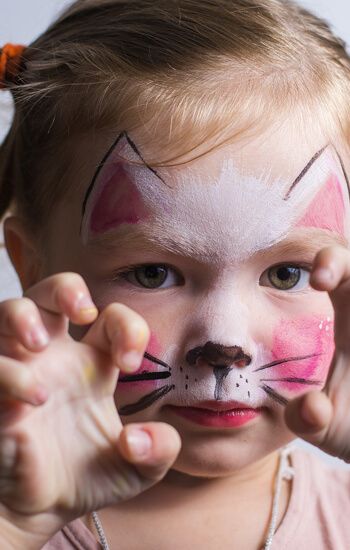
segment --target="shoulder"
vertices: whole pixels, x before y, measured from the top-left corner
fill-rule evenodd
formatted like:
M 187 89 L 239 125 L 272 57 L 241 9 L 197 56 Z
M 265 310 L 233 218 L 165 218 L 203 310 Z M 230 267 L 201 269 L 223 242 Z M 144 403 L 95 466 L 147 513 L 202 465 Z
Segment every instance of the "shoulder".
M 289 504 L 284 518 L 274 538 L 274 543 L 279 550 L 288 550 L 293 547 L 302 550 L 308 550 L 316 548 L 320 550 L 329 550 L 350 548 L 350 522 L 344 520 L 350 513 L 350 468 L 339 467 L 326 463 L 324 459 L 303 448 L 295 447 L 290 453 L 291 465 L 294 473 Z
M 298 478 L 303 481 L 304 488 L 308 487 L 310 492 L 309 498 L 319 503 L 326 499 L 328 503 L 333 505 L 343 503 L 345 507 L 350 507 L 350 466 L 340 462 L 336 465 L 327 463 L 324 459 L 307 450 L 297 448 L 292 451 L 292 464 L 295 471 L 295 481 L 298 486 Z
M 85 525 L 81 519 L 77 519 L 66 525 L 60 532 L 59 530 L 45 545 L 41 550 L 100 550 L 101 548 L 100 544 L 98 543 L 93 535 Z

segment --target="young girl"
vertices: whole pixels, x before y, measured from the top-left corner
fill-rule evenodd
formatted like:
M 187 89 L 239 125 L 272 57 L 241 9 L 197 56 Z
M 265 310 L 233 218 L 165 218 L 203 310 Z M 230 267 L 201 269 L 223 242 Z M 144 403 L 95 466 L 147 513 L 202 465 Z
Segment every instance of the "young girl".
M 15 105 L 14 123 L 1 149 L 0 207 L 5 217 L 5 243 L 24 290 L 24 297 L 0 304 L 0 537 L 2 549 L 94 549 L 137 550 L 301 548 L 349 549 L 350 478 L 348 471 L 328 469 L 312 455 L 288 447 L 297 434 L 331 454 L 350 462 L 350 428 L 349 409 L 350 207 L 347 175 L 350 170 L 350 63 L 343 44 L 334 37 L 326 24 L 289 1 L 273 0 L 78 0 L 29 48 L 6 45 L 1 54 L 1 86 L 12 91 Z

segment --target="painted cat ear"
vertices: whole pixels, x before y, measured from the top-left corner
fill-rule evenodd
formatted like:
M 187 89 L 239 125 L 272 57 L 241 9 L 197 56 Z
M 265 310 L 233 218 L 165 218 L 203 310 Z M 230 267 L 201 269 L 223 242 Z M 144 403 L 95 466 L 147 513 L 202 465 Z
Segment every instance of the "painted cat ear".
M 112 163 L 113 161 L 111 157 L 118 156 L 120 155 L 121 151 L 125 147 L 126 143 L 126 136 L 125 132 L 121 132 L 108 150 L 99 164 L 90 184 L 88 188 L 84 197 L 82 208 L 82 216 L 84 216 L 87 206 L 90 197 L 92 193 L 95 186 L 96 182 L 99 177 L 101 172 L 108 163 Z
M 344 225 L 345 219 L 345 205 L 341 186 L 337 174 L 331 174 L 330 176 L 311 202 L 303 216 L 296 225 L 298 227 L 311 227 L 329 230 L 340 235 L 344 235 L 345 229 Z
M 291 203 L 295 206 L 295 210 L 302 213 L 298 221 L 297 219 L 295 227 L 312 227 L 324 229 L 344 235 L 345 213 L 345 192 L 347 195 L 347 178 L 339 156 L 332 146 L 328 146 L 317 153 L 292 184 L 285 197 L 286 201 Z M 321 189 L 320 182 L 323 182 Z
M 115 228 L 123 224 L 136 224 L 147 216 L 147 212 L 136 184 L 135 167 L 155 177 L 155 171 L 147 165 L 135 145 L 127 134 L 123 132 L 118 137 L 107 152 L 100 164 L 87 191 L 83 202 L 81 230 L 82 241 L 86 244 L 91 236 L 100 234 Z

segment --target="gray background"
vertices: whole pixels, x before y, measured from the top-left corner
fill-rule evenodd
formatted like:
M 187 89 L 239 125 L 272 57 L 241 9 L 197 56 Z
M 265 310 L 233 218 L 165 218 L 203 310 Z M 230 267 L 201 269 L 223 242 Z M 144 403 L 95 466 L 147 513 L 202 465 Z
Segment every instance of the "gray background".
M 1 13 L 0 24 L 0 44 L 10 42 L 27 44 L 43 31 L 52 20 L 65 6 L 70 4 L 72 0 L 13 0 L 9 2 L 5 0 L 0 0 Z M 340 36 L 350 45 L 350 4 L 348 0 L 303 0 L 302 4 L 330 22 L 336 33 Z M 20 288 L 15 274 L 8 260 L 5 250 L 0 248 L 0 300 L 10 297 L 20 295 Z M 11 100 L 6 92 L 0 94 L 0 142 L 5 135 L 11 119 Z M 311 447 L 312 452 L 320 455 L 325 460 L 341 468 L 346 467 L 343 462 L 325 455 Z M 304 442 L 297 442 L 298 446 L 305 446 Z

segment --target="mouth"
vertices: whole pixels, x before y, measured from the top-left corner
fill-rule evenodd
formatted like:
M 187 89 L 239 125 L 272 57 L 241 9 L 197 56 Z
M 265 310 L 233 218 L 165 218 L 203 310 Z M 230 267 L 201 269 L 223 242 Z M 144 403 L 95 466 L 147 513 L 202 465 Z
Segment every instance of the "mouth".
M 184 407 L 180 406 L 168 405 L 167 408 L 172 413 L 183 418 L 192 423 L 203 426 L 215 428 L 238 428 L 250 422 L 259 417 L 262 413 L 262 407 L 257 408 L 253 408 L 246 404 L 235 401 L 228 401 L 224 402 L 216 401 L 202 401 L 193 406 Z

